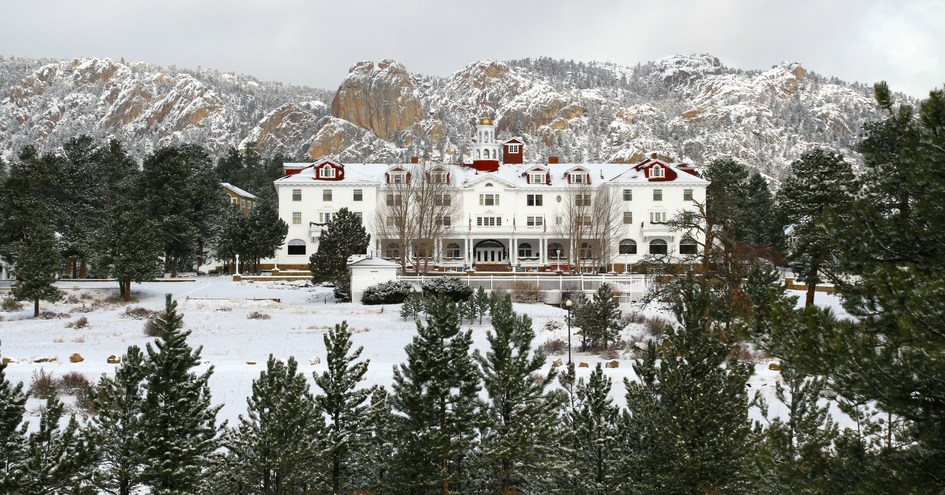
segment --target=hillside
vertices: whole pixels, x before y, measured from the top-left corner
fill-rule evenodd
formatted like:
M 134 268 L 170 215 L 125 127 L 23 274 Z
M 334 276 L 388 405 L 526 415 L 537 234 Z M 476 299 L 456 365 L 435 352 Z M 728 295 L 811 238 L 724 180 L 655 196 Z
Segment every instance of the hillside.
M 507 62 L 483 61 L 471 64 L 444 78 L 417 74 L 394 61 L 357 62 L 335 92 L 262 81 L 253 78 L 204 69 L 192 70 L 98 59 L 42 61 L 0 57 L 0 155 L 8 158 L 26 143 L 49 151 L 76 134 L 119 138 L 140 158 L 158 146 L 186 142 L 200 143 L 218 155 L 228 147 L 254 142 L 263 154 L 283 153 L 306 161 L 327 155 L 345 161 L 394 161 L 417 155 L 433 161 L 457 162 L 464 153 L 477 116 L 486 112 L 496 120 L 500 138 L 523 137 L 528 161 L 542 161 L 553 155 L 564 161 L 634 162 L 653 151 L 671 159 L 699 164 L 730 155 L 778 179 L 786 165 L 812 146 L 826 146 L 858 159 L 851 149 L 863 123 L 881 117 L 872 100 L 871 89 L 815 74 L 794 61 L 746 72 L 729 68 L 711 55 L 675 56 L 631 67 L 602 63 L 582 63 L 541 58 Z

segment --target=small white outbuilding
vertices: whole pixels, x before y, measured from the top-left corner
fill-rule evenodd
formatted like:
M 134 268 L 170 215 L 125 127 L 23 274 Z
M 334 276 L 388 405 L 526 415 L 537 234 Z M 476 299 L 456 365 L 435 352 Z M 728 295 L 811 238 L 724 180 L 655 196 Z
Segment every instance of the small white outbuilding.
M 369 287 L 376 284 L 391 281 L 396 279 L 398 270 L 400 266 L 396 263 L 382 258 L 369 256 L 348 262 L 348 266 L 351 277 L 351 298 L 352 302 L 360 303 L 364 290 Z

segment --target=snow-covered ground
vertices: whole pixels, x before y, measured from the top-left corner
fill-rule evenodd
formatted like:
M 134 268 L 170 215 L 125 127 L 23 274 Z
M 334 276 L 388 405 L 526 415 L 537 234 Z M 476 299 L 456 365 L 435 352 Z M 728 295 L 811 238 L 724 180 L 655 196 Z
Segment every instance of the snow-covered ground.
M 201 346 L 205 365 L 215 367 L 210 383 L 214 403 L 223 405 L 218 419 L 232 421 L 245 410 L 245 400 L 270 354 L 278 358 L 295 357 L 306 375 L 325 370 L 323 334 L 334 325 L 346 320 L 354 333 L 355 344 L 365 347 L 361 358 L 371 360 L 365 384 L 391 385 L 394 366 L 406 360 L 404 346 L 411 341 L 417 324 L 400 318 L 400 305 L 373 306 L 334 303 L 330 289 L 285 282 L 260 283 L 231 281 L 228 277 L 200 277 L 192 281 L 135 284 L 131 287 L 137 302 L 124 303 L 117 300 L 117 283 L 64 281 L 58 284 L 67 297 L 56 304 L 41 302 L 41 310 L 63 314 L 61 319 L 33 319 L 31 303 L 16 313 L 0 312 L 0 355 L 13 360 L 5 371 L 9 380 L 29 385 L 34 373 L 41 369 L 57 377 L 75 371 L 94 381 L 104 373 L 113 373 L 115 366 L 105 362 L 110 355 L 123 355 L 130 344 L 143 347 L 153 340 L 143 333 L 145 321 L 125 317 L 126 308 L 164 309 L 164 295 L 170 293 L 176 299 L 193 347 Z M 537 346 L 555 338 L 568 341 L 563 309 L 542 304 L 515 304 L 515 311 L 533 318 Z M 614 382 L 612 395 L 616 403 L 624 404 L 623 378 L 634 378 L 631 353 L 622 351 L 617 358 L 620 367 L 604 369 Z M 761 360 L 750 383 L 753 390 L 762 390 L 773 403 L 773 384 L 779 374 L 768 369 L 768 361 Z M 598 362 L 610 362 L 606 357 L 573 351 L 573 361 L 588 363 L 589 368 L 578 368 L 578 377 L 586 377 Z M 487 316 L 481 324 L 463 324 L 464 328 L 472 328 L 475 346 L 485 351 L 490 323 Z M 631 325 L 621 337 L 626 340 L 639 339 L 644 333 L 643 325 Z M 817 304 L 839 308 L 836 297 L 817 293 Z M 638 310 L 643 314 L 671 319 L 665 311 L 650 307 Z M 567 353 L 549 356 L 546 369 L 557 359 L 567 360 Z M 41 402 L 32 398 L 29 406 L 34 419 Z M 81 316 L 88 319 L 87 327 L 70 328 Z M 269 315 L 270 319 L 248 319 L 253 312 Z M 75 352 L 85 360 L 72 364 L 69 358 Z M 556 330 L 545 327 L 550 320 L 558 323 Z M 41 358 L 55 358 L 55 362 L 36 363 Z M 576 349 L 580 338 L 571 337 Z M 0 287 L 0 298 L 6 295 L 5 289 Z M 772 414 L 779 410 L 772 404 Z

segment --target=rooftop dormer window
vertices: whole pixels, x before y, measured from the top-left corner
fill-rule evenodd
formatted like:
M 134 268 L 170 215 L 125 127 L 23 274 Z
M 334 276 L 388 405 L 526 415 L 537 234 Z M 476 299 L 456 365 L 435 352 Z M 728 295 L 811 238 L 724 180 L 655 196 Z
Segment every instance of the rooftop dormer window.
M 336 173 L 335 168 L 329 164 L 325 164 L 324 166 L 320 168 L 319 177 L 324 178 L 336 178 Z
M 569 173 L 569 182 L 573 184 L 589 184 L 590 182 L 587 172 L 581 171 L 577 171 Z
M 528 176 L 528 182 L 531 184 L 544 184 L 546 181 L 546 174 L 542 172 L 530 172 Z
M 662 167 L 658 165 L 654 165 L 650 170 L 650 177 L 653 178 L 664 178 L 665 175 L 663 167 Z
M 508 144 L 507 147 L 508 153 L 513 154 L 518 154 L 520 151 L 520 145 L 516 144 Z
M 430 183 L 444 184 L 448 182 L 448 176 L 447 172 L 440 170 L 430 172 L 429 177 Z
M 406 172 L 402 171 L 393 171 L 389 173 L 389 182 L 392 184 L 402 184 L 407 182 L 407 176 Z

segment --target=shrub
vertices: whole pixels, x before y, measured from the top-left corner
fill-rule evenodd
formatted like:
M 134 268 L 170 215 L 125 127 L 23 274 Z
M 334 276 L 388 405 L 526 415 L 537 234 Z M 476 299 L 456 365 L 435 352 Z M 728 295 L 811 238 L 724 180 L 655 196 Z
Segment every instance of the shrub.
M 272 319 L 270 315 L 265 313 L 261 313 L 257 311 L 253 311 L 247 315 L 247 319 L 256 320 L 267 320 Z
M 539 300 L 540 292 L 537 283 L 521 281 L 515 281 L 512 285 L 511 294 L 513 302 L 524 303 L 537 303 Z
M 657 317 L 650 318 L 646 318 L 645 326 L 650 335 L 657 336 L 663 335 L 670 326 L 669 321 L 665 319 Z
M 11 296 L 5 296 L 0 302 L 0 310 L 7 312 L 14 312 L 21 311 L 24 306 L 21 302 Z
M 74 328 L 78 329 L 87 327 L 89 323 L 87 318 L 84 316 L 81 317 L 64 325 L 68 328 Z
M 152 311 L 153 316 L 147 321 L 144 327 L 144 332 L 146 336 L 153 337 L 159 337 L 161 334 L 160 328 L 155 324 L 155 320 L 159 317 L 163 316 L 163 311 Z
M 423 283 L 422 290 L 424 295 L 433 296 L 446 296 L 454 302 L 458 302 L 468 300 L 473 294 L 473 290 L 467 283 L 456 277 L 435 277 Z
M 41 368 L 37 371 L 34 370 L 29 392 L 30 396 L 36 398 L 45 400 L 57 391 L 57 382 L 52 375 Z
M 153 319 L 161 312 L 138 306 L 133 307 L 127 307 L 124 312 L 123 317 L 126 318 L 136 319 L 140 320 L 145 319 Z
M 366 288 L 362 296 L 362 303 L 366 305 L 389 304 L 396 304 L 403 303 L 412 292 L 412 287 L 408 282 L 395 280 L 374 285 Z
M 60 313 L 52 311 L 41 311 L 39 315 L 39 319 L 66 319 L 71 317 L 68 313 Z
M 562 339 L 558 338 L 554 338 L 549 340 L 542 344 L 541 349 L 547 354 L 562 354 L 567 352 L 567 342 Z
M 82 374 L 74 371 L 64 374 L 58 381 L 58 389 L 70 395 L 78 395 L 79 391 L 84 390 L 88 390 L 91 386 L 91 382 Z

